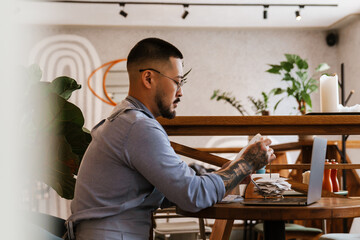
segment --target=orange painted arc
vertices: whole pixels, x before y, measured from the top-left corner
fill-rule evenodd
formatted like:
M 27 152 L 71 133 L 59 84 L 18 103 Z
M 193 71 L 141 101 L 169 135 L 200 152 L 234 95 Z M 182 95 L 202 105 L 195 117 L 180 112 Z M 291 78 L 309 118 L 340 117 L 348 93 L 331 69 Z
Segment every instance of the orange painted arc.
M 116 104 L 109 96 L 107 91 L 106 88 L 106 78 L 108 73 L 114 65 L 120 62 L 125 61 L 127 60 L 125 59 L 118 59 L 106 63 L 97 68 L 89 75 L 88 79 L 87 84 L 91 92 L 98 98 L 105 103 L 110 105 L 115 106 Z M 107 99 L 107 100 L 99 96 L 94 90 L 91 86 L 90 83 L 91 79 L 96 72 L 101 69 L 109 65 L 103 76 L 103 88 L 104 94 Z

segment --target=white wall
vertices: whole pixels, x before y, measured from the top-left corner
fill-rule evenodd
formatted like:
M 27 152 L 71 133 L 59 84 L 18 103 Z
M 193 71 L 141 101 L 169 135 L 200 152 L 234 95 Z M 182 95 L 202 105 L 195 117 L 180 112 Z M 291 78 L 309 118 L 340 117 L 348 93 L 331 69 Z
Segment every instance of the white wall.
M 77 27 L 44 26 L 29 28 L 33 36 L 31 43 L 35 43 L 46 36 L 68 33 L 86 37 L 96 47 L 102 62 L 126 57 L 132 46 L 138 41 L 147 37 L 159 37 L 169 41 L 175 45 L 183 52 L 185 59 L 185 69 L 193 68 L 187 84 L 184 88 L 184 96 L 178 108 L 178 115 L 239 115 L 233 107 L 222 102 L 209 101 L 214 89 L 221 89 L 225 91 L 230 91 L 252 112 L 246 96 L 260 97 L 261 91 L 267 91 L 281 84 L 279 76 L 264 72 L 268 69 L 268 64 L 276 64 L 284 59 L 283 53 L 293 53 L 298 54 L 309 61 L 311 71 L 321 62 L 326 62 L 332 66 L 331 72 L 336 72 L 339 68 L 337 58 L 337 47 L 328 47 L 325 42 L 326 31 L 316 30 L 266 29 L 253 30 L 249 29 L 213 29 L 153 28 Z M 282 114 L 297 113 L 291 108 L 297 106 L 293 100 L 279 105 L 278 111 L 274 114 Z M 314 111 L 319 109 L 319 102 L 318 95 L 313 95 Z M 274 105 L 276 98 L 269 101 Z
M 339 36 L 338 59 L 339 63 L 344 63 L 345 83 L 345 97 L 349 94 L 350 90 L 355 90 L 356 92 L 351 98 L 348 103 L 349 107 L 355 104 L 360 104 L 360 15 L 357 15 L 353 22 L 352 22 L 343 28 L 339 31 Z

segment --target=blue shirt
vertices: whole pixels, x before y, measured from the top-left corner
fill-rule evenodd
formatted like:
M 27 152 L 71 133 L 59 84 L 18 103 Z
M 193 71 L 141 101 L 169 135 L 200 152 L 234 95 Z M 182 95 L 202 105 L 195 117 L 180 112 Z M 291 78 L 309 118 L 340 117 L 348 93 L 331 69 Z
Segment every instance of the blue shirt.
M 217 174 L 206 174 L 202 176 L 196 176 L 194 171 L 178 157 L 171 146 L 167 135 L 164 129 L 145 106 L 139 101 L 132 97 L 128 97 L 117 105 L 110 117 L 96 125 L 92 131 L 92 140 L 85 154 L 80 167 L 75 188 L 75 195 L 71 205 L 72 215 L 68 221 L 79 222 L 94 219 L 102 219 L 95 224 L 105 230 L 130 232 L 131 233 L 148 232 L 151 225 L 151 213 L 158 208 L 164 200 L 164 195 L 169 200 L 184 210 L 195 212 L 207 207 L 211 206 L 222 199 L 225 193 L 225 189 L 222 179 Z

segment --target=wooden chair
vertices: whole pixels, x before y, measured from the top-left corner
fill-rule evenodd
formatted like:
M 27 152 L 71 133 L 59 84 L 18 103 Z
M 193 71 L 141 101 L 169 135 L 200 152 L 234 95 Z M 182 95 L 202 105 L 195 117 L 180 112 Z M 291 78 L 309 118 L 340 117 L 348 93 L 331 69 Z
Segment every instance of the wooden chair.
M 201 240 L 206 240 L 206 234 L 211 233 L 212 229 L 204 224 L 204 219 L 199 217 L 198 221 L 194 220 L 178 221 L 169 221 L 170 219 L 185 218 L 182 216 L 175 213 L 175 208 L 168 208 L 166 209 L 160 209 L 154 212 L 153 218 L 155 222 L 153 230 L 155 234 L 163 236 L 165 240 L 168 240 L 172 235 L 181 234 L 195 234 L 199 235 Z M 166 222 L 155 221 L 158 219 L 166 219 Z

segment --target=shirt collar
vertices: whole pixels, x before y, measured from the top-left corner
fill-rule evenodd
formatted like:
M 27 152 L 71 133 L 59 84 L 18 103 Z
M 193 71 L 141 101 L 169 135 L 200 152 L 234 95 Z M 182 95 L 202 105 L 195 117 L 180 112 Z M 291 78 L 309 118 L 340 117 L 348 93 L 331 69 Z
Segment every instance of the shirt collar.
M 131 96 L 127 96 L 125 99 L 127 102 L 131 104 L 126 108 L 131 109 L 137 109 L 142 111 L 151 118 L 155 119 L 155 118 L 148 108 L 140 101 L 137 99 Z

